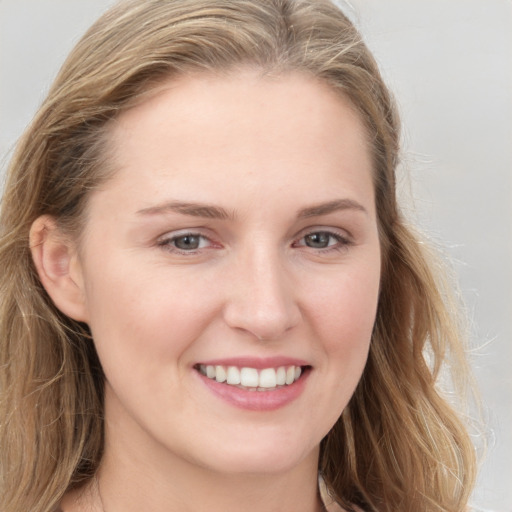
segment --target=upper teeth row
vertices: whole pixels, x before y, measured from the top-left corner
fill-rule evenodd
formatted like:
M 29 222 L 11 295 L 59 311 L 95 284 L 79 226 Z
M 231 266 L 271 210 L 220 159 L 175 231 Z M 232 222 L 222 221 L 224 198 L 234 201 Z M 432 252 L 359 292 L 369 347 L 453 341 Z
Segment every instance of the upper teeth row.
M 235 366 L 209 365 L 200 365 L 199 369 L 201 373 L 209 378 L 221 383 L 225 383 L 231 385 L 239 385 L 252 388 L 275 388 L 276 386 L 289 385 L 296 381 L 301 375 L 301 366 L 283 366 L 276 368 L 267 368 L 259 370 L 254 368 L 246 367 L 239 368 Z

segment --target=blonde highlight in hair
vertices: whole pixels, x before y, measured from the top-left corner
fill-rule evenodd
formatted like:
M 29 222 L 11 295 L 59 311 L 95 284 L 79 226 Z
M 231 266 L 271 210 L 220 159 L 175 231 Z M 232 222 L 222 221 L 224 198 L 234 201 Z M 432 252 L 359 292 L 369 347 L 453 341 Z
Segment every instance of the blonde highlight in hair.
M 231 72 L 248 65 L 277 76 L 289 72 L 302 72 L 327 84 L 349 99 L 365 123 L 373 159 L 376 202 L 382 250 L 382 282 L 376 322 L 367 365 L 352 400 L 322 444 L 319 469 L 334 499 L 350 511 L 356 506 L 368 511 L 464 511 L 474 480 L 474 451 L 464 426 L 437 388 L 438 375 L 445 361 L 449 360 L 455 376 L 468 374 L 457 322 L 448 311 L 453 305 L 425 249 L 405 223 L 396 204 L 395 171 L 399 156 L 399 122 L 392 100 L 374 60 L 351 22 L 329 0 L 128 0 L 115 5 L 92 26 L 67 59 L 40 110 L 20 142 L 9 167 L 0 220 L 0 491 L 2 512 L 49 512 L 55 509 L 65 492 L 91 479 L 100 464 L 103 447 L 103 374 L 87 326 L 65 316 L 55 307 L 42 287 L 31 259 L 28 234 L 32 222 L 42 214 L 53 215 L 66 233 L 79 238 L 89 195 L 115 172 L 109 159 L 108 135 L 111 120 L 143 99 L 163 80 L 192 72 Z M 425 360 L 428 350 L 433 361 Z

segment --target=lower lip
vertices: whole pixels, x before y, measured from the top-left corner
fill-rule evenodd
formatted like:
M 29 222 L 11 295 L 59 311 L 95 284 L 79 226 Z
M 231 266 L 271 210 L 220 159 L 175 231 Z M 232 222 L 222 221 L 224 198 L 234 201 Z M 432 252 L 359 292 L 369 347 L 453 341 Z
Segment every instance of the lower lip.
M 311 369 L 307 367 L 298 380 L 291 384 L 275 389 L 267 391 L 250 391 L 215 381 L 203 375 L 196 370 L 195 371 L 205 385 L 217 396 L 231 405 L 243 409 L 257 411 L 270 411 L 278 409 L 285 406 L 298 398 L 304 390 L 306 381 L 309 376 Z

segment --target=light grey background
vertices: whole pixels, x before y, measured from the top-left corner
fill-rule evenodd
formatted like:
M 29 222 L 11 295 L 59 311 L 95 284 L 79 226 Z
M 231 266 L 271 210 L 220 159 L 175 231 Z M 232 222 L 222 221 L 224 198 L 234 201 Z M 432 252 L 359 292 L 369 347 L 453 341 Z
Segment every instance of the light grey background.
M 412 186 L 403 178 L 403 192 L 412 214 L 427 234 L 446 249 L 458 274 L 472 324 L 473 362 L 483 396 L 489 447 L 474 500 L 480 507 L 501 512 L 512 512 L 512 225 L 512 2 L 508 0 L 353 0 L 343 3 L 344 9 L 357 23 L 381 65 L 384 75 L 397 97 L 404 123 L 404 168 L 411 177 Z M 0 0 L 0 161 L 3 170 L 13 144 L 33 115 L 64 58 L 83 32 L 113 0 Z

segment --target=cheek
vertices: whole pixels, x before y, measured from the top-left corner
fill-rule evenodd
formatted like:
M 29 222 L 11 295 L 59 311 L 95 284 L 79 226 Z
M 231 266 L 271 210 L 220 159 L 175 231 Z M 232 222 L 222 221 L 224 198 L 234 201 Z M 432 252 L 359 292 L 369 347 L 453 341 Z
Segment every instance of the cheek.
M 210 295 L 205 293 L 201 283 L 175 273 L 170 277 L 164 268 L 158 272 L 144 272 L 137 268 L 113 265 L 103 265 L 102 272 L 89 277 L 87 292 L 90 326 L 100 358 L 104 364 L 110 366 L 122 360 L 147 372 L 151 372 L 156 361 L 176 361 L 197 336 L 215 313 L 215 306 Z M 137 364 L 144 360 L 144 365 Z
M 323 292 L 318 288 L 316 292 L 316 299 L 312 305 L 316 328 L 322 333 L 325 349 L 331 353 L 343 353 L 347 355 L 353 352 L 364 354 L 368 347 L 375 320 L 378 299 L 380 275 L 380 265 L 373 264 L 363 265 L 350 269 L 342 269 L 323 284 Z
M 322 363 L 324 379 L 322 383 L 323 392 L 316 402 L 316 407 L 323 412 L 325 423 L 329 429 L 337 420 L 349 402 L 364 370 L 368 355 L 377 307 L 379 289 L 380 267 L 370 265 L 358 271 L 340 272 L 328 281 L 327 291 L 319 297 L 314 308 L 314 318 L 313 323 L 316 333 L 318 358 Z

